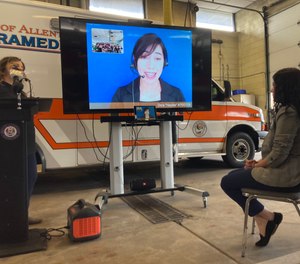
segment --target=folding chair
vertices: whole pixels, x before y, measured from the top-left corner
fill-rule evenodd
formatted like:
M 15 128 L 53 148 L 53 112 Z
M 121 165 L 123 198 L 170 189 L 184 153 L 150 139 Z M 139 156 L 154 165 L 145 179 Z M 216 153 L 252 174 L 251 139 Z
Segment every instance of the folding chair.
M 247 244 L 248 215 L 249 213 L 249 205 L 252 199 L 258 198 L 260 199 L 271 200 L 289 203 L 292 203 L 295 207 L 297 211 L 299 216 L 300 216 L 300 210 L 298 206 L 300 203 L 300 190 L 299 192 L 287 193 L 281 192 L 265 191 L 254 189 L 249 189 L 246 188 L 242 189 L 242 194 L 247 197 L 248 197 L 246 201 L 245 207 L 244 224 L 243 236 L 242 245 L 242 252 L 241 256 L 244 258 Z M 255 222 L 253 217 L 252 228 L 252 234 L 254 234 L 255 228 Z

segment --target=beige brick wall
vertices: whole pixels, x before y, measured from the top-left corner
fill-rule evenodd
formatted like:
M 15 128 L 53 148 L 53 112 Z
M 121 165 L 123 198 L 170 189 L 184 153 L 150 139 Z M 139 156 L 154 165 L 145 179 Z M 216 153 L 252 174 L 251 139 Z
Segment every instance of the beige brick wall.
M 188 26 L 193 25 L 195 24 L 195 20 L 193 15 L 189 14 L 188 13 L 186 17 L 186 9 L 187 5 L 186 3 L 173 1 L 172 4 L 172 9 L 173 13 L 172 15 L 173 21 L 173 25 L 180 26 L 184 26 L 184 25 Z M 162 0 L 147 0 L 146 3 L 146 17 L 147 19 L 163 23 L 164 21 L 164 17 L 163 8 L 164 8 Z
M 267 109 L 266 65 L 265 46 L 265 35 L 263 18 L 258 13 L 250 11 L 241 11 L 236 14 L 236 30 L 239 35 L 238 42 L 239 50 L 239 63 L 240 69 L 239 73 L 240 77 L 240 85 L 248 92 L 246 93 L 254 94 L 256 99 L 256 105 L 263 109 L 265 118 L 268 118 Z M 251 8 L 261 11 L 265 1 L 257 1 L 259 2 L 251 6 Z
M 231 83 L 232 89 L 239 89 L 240 85 L 239 80 L 238 49 L 238 34 L 230 32 L 212 31 L 212 39 L 220 40 L 224 43 L 220 44 L 212 44 L 212 78 L 216 79 L 221 85 L 223 80 L 229 80 Z
M 267 118 L 267 108 L 266 110 L 267 102 L 266 71 L 265 38 L 263 18 L 258 13 L 251 11 L 241 11 L 236 14 L 236 30 L 238 34 L 238 51 L 240 86 L 247 90 L 247 93 L 255 94 L 256 100 L 256 105 L 263 109 L 264 111 L 265 118 Z M 258 0 L 249 8 L 262 11 L 263 7 L 266 6 L 270 7 L 269 12 L 270 14 L 278 12 L 282 9 L 292 5 L 299 0 L 287 0 L 283 1 L 279 4 L 273 5 L 281 1 L 275 0 Z
M 256 98 L 256 105 L 263 109 L 266 117 L 266 81 L 266 72 L 265 49 L 265 44 L 264 25 L 262 17 L 257 13 L 249 11 L 242 11 L 236 14 L 236 30 L 238 33 L 239 72 L 240 80 L 240 86 L 250 94 L 254 94 Z

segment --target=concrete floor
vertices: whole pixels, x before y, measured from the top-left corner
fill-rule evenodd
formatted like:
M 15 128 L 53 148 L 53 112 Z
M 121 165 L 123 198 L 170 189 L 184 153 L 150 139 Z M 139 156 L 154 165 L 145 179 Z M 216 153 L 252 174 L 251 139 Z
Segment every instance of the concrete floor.
M 300 236 L 300 220 L 295 209 L 292 205 L 278 202 L 265 201 L 265 205 L 272 210 L 282 212 L 285 216 L 283 222 L 267 247 L 263 248 L 257 248 L 253 245 L 259 238 L 259 234 L 249 235 L 245 259 L 241 257 L 241 247 L 243 223 L 243 214 L 239 207 L 230 200 L 219 187 L 220 178 L 231 170 L 218 158 L 193 161 L 183 160 L 174 166 L 175 182 L 178 184 L 187 185 L 209 192 L 207 208 L 203 207 L 202 198 L 185 192 L 176 191 L 174 197 L 168 192 L 150 194 L 191 216 L 178 223 L 172 222 L 153 224 L 119 198 L 109 199 L 107 204 L 102 208 L 102 234 L 100 238 L 85 242 L 72 242 L 66 234 L 61 237 L 52 237 L 46 250 L 4 258 L 0 259 L 0 263 L 12 264 L 17 263 L 43 263 L 48 264 L 73 263 L 108 263 L 112 264 L 141 263 L 145 264 L 164 263 L 180 264 L 197 263 L 212 263 L 216 264 L 249 263 L 271 264 L 286 263 L 292 264 L 300 263 L 300 248 L 298 240 Z M 38 181 L 31 202 L 30 215 L 43 218 L 43 223 L 29 228 L 58 228 L 67 225 L 67 208 L 80 198 L 93 203 L 96 194 L 109 188 L 109 172 L 104 170 L 96 170 L 67 173 L 58 173 L 41 176 Z M 133 178 L 142 177 L 155 178 L 160 187 L 159 163 L 125 165 L 125 187 Z

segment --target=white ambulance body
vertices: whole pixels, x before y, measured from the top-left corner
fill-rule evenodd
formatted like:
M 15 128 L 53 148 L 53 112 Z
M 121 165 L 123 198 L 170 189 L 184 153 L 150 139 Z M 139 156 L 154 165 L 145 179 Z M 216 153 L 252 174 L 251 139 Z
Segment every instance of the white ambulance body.
M 110 15 L 100 14 L 84 10 L 39 2 L 14 0 L 0 0 L 0 58 L 7 56 L 18 56 L 26 63 L 26 73 L 32 84 L 32 92 L 35 97 L 42 97 L 53 98 L 53 103 L 49 112 L 43 112 L 36 115 L 35 119 L 37 150 L 37 157 L 43 171 L 54 169 L 67 168 L 98 164 L 109 161 L 109 134 L 108 123 L 100 123 L 101 114 L 63 114 L 62 87 L 58 23 L 58 17 L 63 16 L 117 20 L 125 19 Z M 174 124 L 174 158 L 193 158 L 214 155 L 221 155 L 231 166 L 240 167 L 245 159 L 252 158 L 259 149 L 260 137 L 264 123 L 263 113 L 261 109 L 252 105 L 234 102 L 233 100 L 225 100 L 224 91 L 216 82 L 212 80 L 212 111 L 184 113 L 184 121 Z M 123 149 L 124 161 L 129 162 L 154 161 L 160 159 L 159 131 L 158 126 L 141 126 L 137 127 L 123 126 Z M 24 88 L 28 93 L 29 87 L 28 83 Z

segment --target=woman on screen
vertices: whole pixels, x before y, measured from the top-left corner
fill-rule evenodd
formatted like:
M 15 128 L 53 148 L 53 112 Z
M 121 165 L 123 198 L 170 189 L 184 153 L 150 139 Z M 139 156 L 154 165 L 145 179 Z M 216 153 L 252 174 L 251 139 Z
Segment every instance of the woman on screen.
M 137 71 L 139 77 L 134 80 L 125 86 L 118 88 L 113 97 L 111 102 L 184 102 L 185 100 L 183 95 L 180 89 L 167 83 L 160 78 L 164 68 L 168 65 L 167 55 L 167 51 L 163 42 L 156 34 L 149 33 L 144 35 L 137 41 L 133 50 L 131 68 Z

